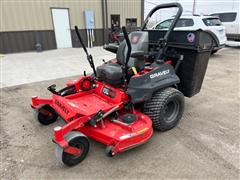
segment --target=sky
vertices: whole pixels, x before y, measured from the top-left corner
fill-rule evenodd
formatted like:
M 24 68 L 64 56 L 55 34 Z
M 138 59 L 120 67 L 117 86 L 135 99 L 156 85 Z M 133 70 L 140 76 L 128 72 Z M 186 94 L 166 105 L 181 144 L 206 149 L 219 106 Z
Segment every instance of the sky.
M 237 10 L 239 11 L 240 7 L 240 0 L 195 0 L 196 2 L 196 13 L 194 14 L 209 14 L 222 11 L 226 11 Z M 180 3 L 183 7 L 183 14 L 187 15 L 188 14 L 190 15 L 192 12 L 193 4 L 193 0 L 145 0 L 145 8 L 144 13 L 145 17 L 146 17 L 149 11 L 155 6 L 159 4 L 174 2 L 176 2 Z M 162 10 L 161 12 L 159 11 L 157 16 L 152 18 L 156 18 L 157 21 L 166 19 L 167 18 L 170 16 L 174 15 L 175 10 L 170 11 L 166 9 L 165 11 Z

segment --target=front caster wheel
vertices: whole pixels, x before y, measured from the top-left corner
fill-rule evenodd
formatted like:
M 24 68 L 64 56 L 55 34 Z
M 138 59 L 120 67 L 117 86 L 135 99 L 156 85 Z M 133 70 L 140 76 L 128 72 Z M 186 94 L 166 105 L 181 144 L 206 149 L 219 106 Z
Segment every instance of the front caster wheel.
M 42 107 L 36 110 L 37 112 L 36 111 L 37 120 L 43 125 L 48 125 L 56 121 L 58 117 L 58 115 L 52 107 L 48 105 L 43 105 Z
M 88 153 L 89 149 L 89 142 L 87 137 L 81 133 L 73 131 L 73 132 L 68 133 L 65 137 L 65 139 L 68 143 L 70 147 L 71 146 L 79 149 L 80 150 L 78 154 L 75 155 L 65 152 L 63 148 L 58 145 L 56 147 L 56 156 L 59 162 L 60 162 L 68 166 L 73 166 L 78 164 L 82 161 L 84 160 Z

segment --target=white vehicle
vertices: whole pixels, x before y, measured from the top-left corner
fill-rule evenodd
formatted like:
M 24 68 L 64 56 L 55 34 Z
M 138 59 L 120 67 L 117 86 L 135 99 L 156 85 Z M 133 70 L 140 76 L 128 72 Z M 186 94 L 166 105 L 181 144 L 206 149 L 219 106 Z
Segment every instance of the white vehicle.
M 217 45 L 212 52 L 213 53 L 215 53 L 220 49 L 224 47 L 227 39 L 226 36 L 225 32 L 225 28 L 222 24 L 218 17 L 210 16 L 189 15 L 188 16 L 184 15 L 183 15 L 178 21 L 178 22 L 174 30 L 185 30 L 183 31 L 190 30 L 194 30 L 201 29 L 206 31 L 210 31 L 213 35 Z M 169 28 L 173 20 L 173 18 L 170 18 L 154 25 L 151 29 L 162 30 Z
M 240 40 L 240 18 L 239 11 L 232 11 L 230 12 L 218 12 L 211 14 L 211 15 L 219 17 L 220 20 L 225 27 L 226 31 L 227 38 L 230 40 Z

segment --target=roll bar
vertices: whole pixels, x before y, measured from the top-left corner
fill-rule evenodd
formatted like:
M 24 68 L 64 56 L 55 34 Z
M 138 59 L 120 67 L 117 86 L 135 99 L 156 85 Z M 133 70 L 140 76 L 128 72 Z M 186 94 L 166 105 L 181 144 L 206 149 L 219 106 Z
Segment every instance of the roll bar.
M 158 5 L 151 10 L 147 16 L 141 28 L 141 32 L 142 31 L 146 28 L 146 26 L 151 17 L 157 10 L 162 9 L 174 7 L 177 7 L 178 9 L 178 11 L 172 23 L 164 37 L 164 39 L 167 43 L 170 34 L 173 30 L 183 11 L 183 9 L 180 3 L 169 3 L 165 4 L 162 4 Z
M 131 53 L 132 48 L 131 45 L 128 34 L 124 25 L 122 28 L 123 36 L 124 34 L 124 39 L 125 39 L 128 50 L 127 51 L 125 64 L 126 68 L 129 61 Z

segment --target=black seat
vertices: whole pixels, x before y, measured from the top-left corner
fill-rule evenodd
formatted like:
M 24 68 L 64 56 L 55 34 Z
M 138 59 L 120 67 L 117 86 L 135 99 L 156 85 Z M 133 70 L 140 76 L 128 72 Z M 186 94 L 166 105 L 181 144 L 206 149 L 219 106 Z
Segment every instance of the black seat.
M 122 69 L 120 65 L 116 63 L 110 63 L 97 67 L 97 71 L 98 79 L 112 85 L 116 86 L 122 83 L 123 81 L 123 76 Z
M 115 63 L 109 62 L 102 65 L 98 67 L 97 66 L 97 71 L 98 79 L 112 85 L 116 85 L 114 86 L 121 84 L 123 81 L 123 74 L 122 70 L 121 65 L 123 65 L 125 57 L 126 42 L 122 42 L 119 47 L 117 53 L 117 62 Z
M 97 75 L 99 80 L 104 81 L 109 84 L 116 86 L 122 83 L 123 81 L 123 74 L 121 66 L 125 63 L 127 50 L 126 42 L 124 40 L 119 46 L 116 57 L 117 61 L 116 63 L 109 62 L 97 67 Z M 142 54 L 147 53 L 148 49 L 148 32 L 142 32 L 138 31 L 140 32 L 134 32 L 129 35 L 130 40 L 132 47 L 132 53 L 136 55 L 134 56 L 129 59 L 128 66 L 129 68 L 134 67 L 139 71 L 143 69 L 144 67 L 144 57 L 138 54 Z M 143 52 L 144 53 L 139 53 L 139 52 Z M 136 52 L 138 53 L 133 53 Z

